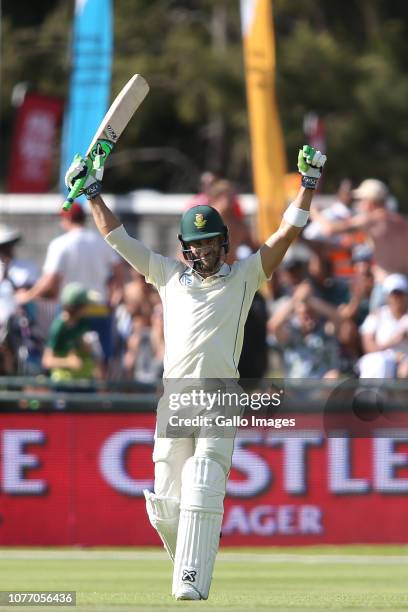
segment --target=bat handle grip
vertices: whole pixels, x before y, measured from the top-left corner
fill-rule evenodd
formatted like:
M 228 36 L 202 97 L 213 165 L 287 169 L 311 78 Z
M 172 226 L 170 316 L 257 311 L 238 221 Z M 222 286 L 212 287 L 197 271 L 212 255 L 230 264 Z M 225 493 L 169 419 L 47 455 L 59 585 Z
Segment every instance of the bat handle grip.
M 64 211 L 69 211 L 74 201 L 78 196 L 83 187 L 84 183 L 85 183 L 86 177 L 82 177 L 84 178 L 79 178 L 74 184 L 69 193 L 67 198 L 64 203 L 62 207 Z

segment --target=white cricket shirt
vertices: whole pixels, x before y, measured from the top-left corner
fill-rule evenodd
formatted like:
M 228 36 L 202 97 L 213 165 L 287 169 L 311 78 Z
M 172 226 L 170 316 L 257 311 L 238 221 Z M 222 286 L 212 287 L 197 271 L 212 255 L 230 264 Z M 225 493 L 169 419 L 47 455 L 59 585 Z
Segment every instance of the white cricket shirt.
M 259 251 L 245 259 L 230 265 L 224 263 L 218 273 L 204 280 L 188 266 L 180 262 L 155 253 L 127 234 L 122 225 L 106 235 L 107 242 L 135 268 L 145 276 L 147 282 L 155 286 L 159 292 L 163 305 L 165 350 L 163 378 L 239 378 L 238 365 L 243 343 L 244 326 L 255 292 L 266 279 Z

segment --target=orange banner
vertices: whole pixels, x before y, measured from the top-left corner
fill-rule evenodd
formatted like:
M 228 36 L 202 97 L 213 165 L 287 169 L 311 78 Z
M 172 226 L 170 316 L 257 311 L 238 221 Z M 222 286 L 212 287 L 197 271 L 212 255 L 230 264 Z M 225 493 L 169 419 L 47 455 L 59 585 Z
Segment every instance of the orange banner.
M 277 104 L 275 88 L 275 43 L 271 0 L 241 0 L 241 16 L 246 76 L 247 98 L 251 139 L 253 178 L 255 191 L 258 199 L 258 224 L 260 240 L 264 240 L 278 228 L 286 202 L 285 195 L 286 153 Z

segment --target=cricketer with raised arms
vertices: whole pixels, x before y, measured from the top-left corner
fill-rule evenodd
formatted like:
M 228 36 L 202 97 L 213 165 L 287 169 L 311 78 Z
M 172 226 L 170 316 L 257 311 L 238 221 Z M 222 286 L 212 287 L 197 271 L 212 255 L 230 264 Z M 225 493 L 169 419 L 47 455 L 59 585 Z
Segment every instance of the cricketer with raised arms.
M 307 223 L 314 191 L 327 157 L 306 144 L 299 152 L 297 161 L 302 184 L 295 199 L 287 208 L 279 227 L 265 242 L 257 252 L 230 266 L 223 259 L 229 248 L 228 229 L 219 213 L 210 206 L 196 206 L 186 211 L 181 220 L 179 237 L 185 262 L 157 254 L 127 233 L 121 222 L 106 205 L 101 195 L 104 157 L 97 162 L 76 156 L 66 175 L 66 186 L 87 196 L 97 228 L 108 243 L 158 290 L 163 304 L 165 350 L 163 379 L 168 381 L 228 379 L 233 381 L 240 379 L 237 365 L 242 348 L 244 325 L 255 293 L 281 262 L 287 250 Z M 234 437 L 161 437 L 158 430 L 154 447 L 155 481 L 154 492 L 145 491 L 147 512 L 152 525 L 157 531 L 174 565 L 172 593 L 177 600 L 196 600 L 208 598 L 223 518 L 226 483 L 231 466 Z M 118 128 L 117 123 L 109 122 L 116 134 L 123 129 L 135 107 L 134 103 Z M 157 410 L 159 424 L 164 405 L 163 396 Z

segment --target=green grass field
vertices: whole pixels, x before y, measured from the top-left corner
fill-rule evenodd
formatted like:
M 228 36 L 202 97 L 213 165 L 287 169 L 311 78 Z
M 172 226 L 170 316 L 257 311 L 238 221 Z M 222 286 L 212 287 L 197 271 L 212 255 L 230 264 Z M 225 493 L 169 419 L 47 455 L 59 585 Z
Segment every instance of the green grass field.
M 72 590 L 77 592 L 77 608 L 39 607 L 24 607 L 23 610 L 94 610 L 123 612 L 152 610 L 165 611 L 176 607 L 184 611 L 197 610 L 256 610 L 395 610 L 408 609 L 408 547 L 400 546 L 331 546 L 326 547 L 246 549 L 224 549 L 219 554 L 209 600 L 205 602 L 175 602 L 171 596 L 171 565 L 164 554 L 157 549 L 27 549 L 0 549 L 0 590 Z M 16 607 L 1 607 L 13 611 Z

